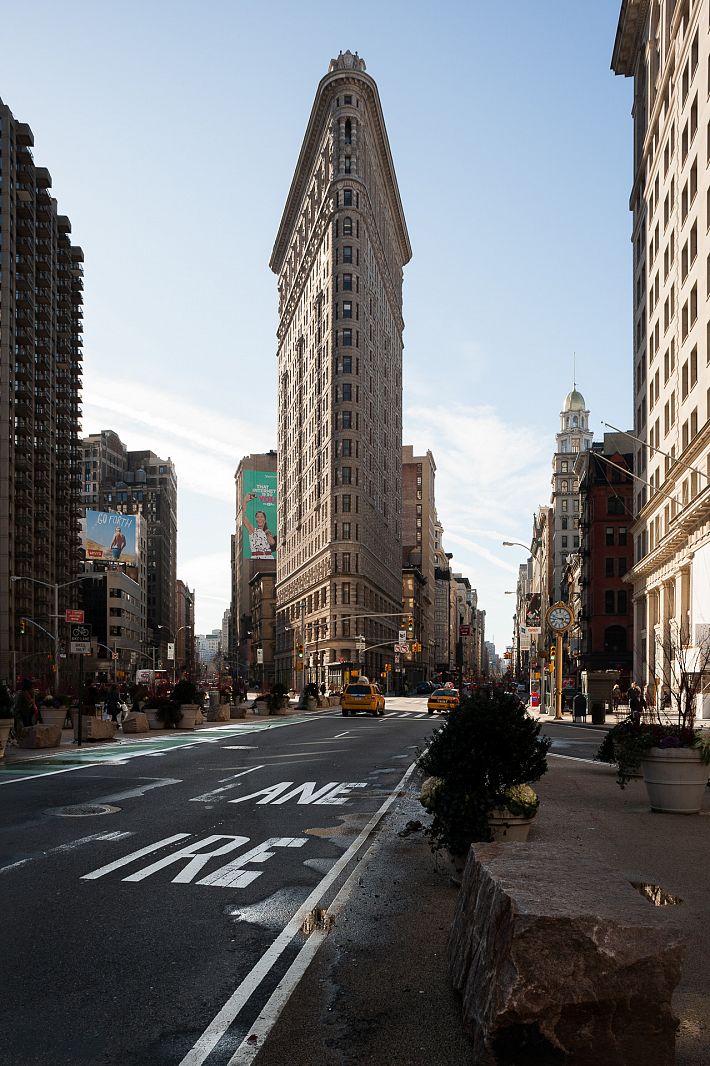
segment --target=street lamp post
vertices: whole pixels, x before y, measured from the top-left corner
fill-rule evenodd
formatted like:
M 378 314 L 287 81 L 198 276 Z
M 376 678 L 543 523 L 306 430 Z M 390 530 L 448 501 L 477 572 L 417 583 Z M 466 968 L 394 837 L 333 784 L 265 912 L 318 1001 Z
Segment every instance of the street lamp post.
M 54 650 L 54 692 L 57 696 L 59 692 L 60 671 L 59 648 L 59 590 L 86 580 L 101 580 L 107 576 L 107 571 L 97 574 L 84 574 L 64 583 L 51 583 L 30 577 L 14 575 L 10 578 L 11 582 L 26 581 L 52 589 L 54 593 L 54 612 L 53 616 L 54 622 L 53 632 Z

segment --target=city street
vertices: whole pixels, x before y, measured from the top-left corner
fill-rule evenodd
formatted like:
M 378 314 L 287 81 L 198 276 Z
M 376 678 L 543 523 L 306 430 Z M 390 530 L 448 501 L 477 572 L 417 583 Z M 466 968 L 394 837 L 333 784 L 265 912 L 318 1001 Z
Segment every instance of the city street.
M 0 880 L 5 916 L 2 971 L 6 1025 L 0 1059 L 3 1066 L 28 1066 L 47 1062 L 73 1064 L 227 1063 L 277 983 L 307 941 L 301 930 L 307 913 L 330 904 L 363 853 L 432 727 L 424 699 L 388 699 L 385 718 L 342 717 L 338 710 L 282 719 L 251 719 L 184 736 L 147 738 L 10 766 L 0 776 Z

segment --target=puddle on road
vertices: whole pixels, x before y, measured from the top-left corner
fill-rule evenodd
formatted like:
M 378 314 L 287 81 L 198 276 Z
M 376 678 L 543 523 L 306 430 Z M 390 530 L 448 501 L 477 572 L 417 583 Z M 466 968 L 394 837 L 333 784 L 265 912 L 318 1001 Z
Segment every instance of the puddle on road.
M 659 885 L 645 882 L 638 882 L 632 881 L 630 883 L 641 895 L 655 906 L 660 907 L 677 905 L 683 902 L 682 898 L 669 893 Z

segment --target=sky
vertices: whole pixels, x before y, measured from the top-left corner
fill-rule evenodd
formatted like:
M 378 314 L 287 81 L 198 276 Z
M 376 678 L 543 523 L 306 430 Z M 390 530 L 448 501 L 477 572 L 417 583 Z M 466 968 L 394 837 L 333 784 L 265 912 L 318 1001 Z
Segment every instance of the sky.
M 89 0 L 26 0 L 3 10 L 0 98 L 34 130 L 36 163 L 51 170 L 54 195 L 85 255 L 83 431 L 114 429 L 131 449 L 148 448 L 176 463 L 178 482 L 178 576 L 196 590 L 198 632 L 219 627 L 230 596 L 230 535 L 235 527 L 234 472 L 241 456 L 276 447 L 276 281 L 268 263 L 318 83 L 339 50 L 358 51 L 378 85 L 413 252 L 404 277 L 403 442 L 435 457 L 437 507 L 454 570 L 468 576 L 486 613 L 486 635 L 501 650 L 511 641 L 516 575 L 526 551 L 502 546 L 503 539 L 530 543 L 532 514 L 550 498 L 551 461 L 562 402 L 576 378 L 600 441 L 605 421 L 623 428 L 631 424 L 631 82 L 609 71 L 621 0 L 511 0 L 507 3 L 359 0 L 355 12 L 318 0 L 257 4 L 240 0 Z

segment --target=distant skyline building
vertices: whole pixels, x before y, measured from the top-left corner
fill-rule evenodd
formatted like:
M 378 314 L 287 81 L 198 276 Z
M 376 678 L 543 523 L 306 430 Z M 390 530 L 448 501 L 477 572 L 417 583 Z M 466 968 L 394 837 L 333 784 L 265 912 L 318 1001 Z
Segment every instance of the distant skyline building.
M 19 635 L 19 621 L 23 616 L 52 633 L 54 629 L 54 589 L 25 579 L 61 585 L 77 576 L 80 558 L 78 488 L 76 479 L 82 363 L 83 251 L 70 240 L 71 226 L 68 217 L 59 214 L 48 169 L 36 166 L 32 156 L 33 134 L 29 124 L 16 120 L 8 106 L 0 102 L 0 677 L 11 679 L 15 668 L 50 683 L 52 644 L 37 626 L 27 622 L 24 637 Z M 78 603 L 79 584 L 59 591 L 59 612 Z
M 361 660 L 354 647 L 357 634 L 365 637 L 365 672 L 379 677 L 397 639 L 402 603 L 401 449 L 402 435 L 402 271 L 412 254 L 377 87 L 358 54 L 347 51 L 334 58 L 319 85 L 269 265 L 278 277 L 279 311 L 277 364 L 278 384 L 278 436 L 277 677 L 300 687 L 303 675 L 296 670 L 295 645 L 302 641 L 309 656 L 317 654 L 316 676 L 340 685 L 344 672 Z
M 418 680 L 428 679 L 434 671 L 435 661 L 436 524 L 437 520 L 435 492 L 436 465 L 430 449 L 423 455 L 415 455 L 412 445 L 404 445 L 402 449 L 402 474 L 403 608 L 406 613 L 413 613 L 415 623 L 414 640 L 423 649 L 412 656 L 413 676 Z M 421 576 L 421 588 L 418 596 L 414 596 L 417 571 Z M 410 610 L 408 599 L 416 603 L 416 610 Z
M 175 643 L 177 628 L 176 596 L 177 588 L 177 477 L 172 459 L 162 459 L 150 450 L 128 450 L 114 430 L 103 430 L 82 439 L 80 468 L 82 499 L 85 509 L 142 515 L 146 525 L 147 560 L 146 567 L 147 644 L 154 647 L 164 667 L 167 663 L 167 644 Z
M 552 572 L 551 603 L 562 599 L 565 585 L 563 575 L 568 556 L 579 549 L 580 497 L 577 476 L 574 469 L 577 455 L 591 448 L 593 434 L 589 427 L 589 415 L 583 395 L 577 390 L 576 385 L 565 398 L 560 416 L 560 428 L 556 436 L 556 446 L 552 461 L 551 496 L 552 521 Z

